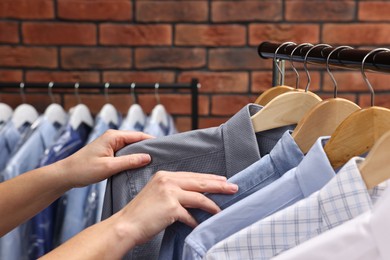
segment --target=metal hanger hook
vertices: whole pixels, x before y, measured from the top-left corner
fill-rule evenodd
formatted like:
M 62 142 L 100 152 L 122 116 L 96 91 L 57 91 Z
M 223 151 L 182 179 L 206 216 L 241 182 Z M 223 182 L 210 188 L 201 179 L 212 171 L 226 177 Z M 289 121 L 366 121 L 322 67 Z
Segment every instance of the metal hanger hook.
M 109 97 L 108 90 L 110 86 L 110 83 L 108 82 L 107 81 L 104 85 L 104 94 L 106 102 L 107 103 L 109 103 Z
M 25 90 L 24 92 L 25 85 L 22 81 L 19 86 L 20 88 L 20 94 L 22 101 L 22 103 L 26 103 Z
M 340 50 L 340 52 L 338 54 L 343 50 L 346 49 L 353 49 L 353 47 L 345 45 L 337 47 L 335 49 L 330 52 L 326 60 L 326 68 L 329 75 L 334 85 L 334 98 L 338 97 L 337 96 L 337 92 L 338 88 L 337 83 L 332 72 L 330 71 L 329 60 L 332 54 L 338 50 Z
M 159 83 L 155 83 L 155 97 L 158 105 L 159 103 L 160 105 L 160 99 L 158 91 L 159 89 Z
M 306 52 L 304 59 L 303 64 L 306 74 L 308 78 L 308 80 L 307 84 L 305 88 L 305 92 L 307 92 L 309 88 L 311 81 L 311 79 L 310 74 L 308 70 L 307 65 L 308 54 L 314 49 L 318 47 L 324 47 L 323 49 L 327 47 L 332 47 L 331 45 L 327 44 L 318 44 L 313 46 Z
M 361 68 L 361 73 L 365 82 L 369 89 L 371 94 L 371 106 L 374 106 L 374 102 L 375 94 L 374 90 L 365 73 L 364 68 L 365 62 L 368 57 L 372 54 L 374 54 L 378 52 L 385 52 L 383 51 L 389 52 L 390 50 L 390 49 L 386 48 L 377 48 L 373 50 L 372 50 L 363 58 Z
M 52 88 L 54 87 L 54 82 L 49 82 L 48 87 L 48 94 L 50 98 L 52 103 L 55 103 L 55 99 L 52 92 Z
M 299 87 L 299 84 L 300 76 L 298 72 L 293 63 L 293 55 L 296 50 L 302 47 L 307 46 L 314 46 L 310 43 L 304 43 L 297 45 L 293 50 L 290 55 L 290 59 L 289 60 L 293 70 L 295 72 L 296 76 L 296 89 L 300 88 Z
M 275 49 L 274 58 L 274 63 L 276 66 L 280 74 L 279 81 L 278 85 L 279 84 L 280 86 L 282 81 L 281 79 L 285 76 L 283 71 L 281 69 L 278 63 L 279 60 L 277 58 L 277 54 L 280 48 L 284 46 L 296 45 L 296 43 L 292 42 L 285 42 L 281 44 L 280 44 L 276 50 Z
M 132 103 L 135 104 L 137 103 L 137 98 L 135 92 L 136 83 L 132 82 L 130 88 L 131 86 L 131 91 Z
M 74 93 L 76 97 L 77 103 L 77 104 L 81 104 L 81 101 L 78 90 L 80 85 L 77 81 L 74 86 Z

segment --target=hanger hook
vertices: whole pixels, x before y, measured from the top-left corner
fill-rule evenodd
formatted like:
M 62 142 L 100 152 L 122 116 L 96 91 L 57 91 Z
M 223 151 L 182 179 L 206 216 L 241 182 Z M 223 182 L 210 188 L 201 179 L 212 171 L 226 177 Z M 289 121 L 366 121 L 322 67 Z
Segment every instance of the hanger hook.
M 74 86 L 74 93 L 76 97 L 77 103 L 77 104 L 81 104 L 81 101 L 78 90 L 80 85 L 77 81 Z
M 338 54 L 338 56 L 340 52 L 345 49 L 353 49 L 353 47 L 345 45 L 337 47 L 330 52 L 326 60 L 326 68 L 328 73 L 331 78 L 332 81 L 334 85 L 334 98 L 338 97 L 337 96 L 337 92 L 338 88 L 337 83 L 332 72 L 330 71 L 329 60 L 331 56 L 335 51 L 340 50 Z
M 306 74 L 308 78 L 308 80 L 307 84 L 305 88 L 305 92 L 307 92 L 309 88 L 311 81 L 310 73 L 309 72 L 307 68 L 307 64 L 308 54 L 314 49 L 318 47 L 324 47 L 323 49 L 327 47 L 331 47 L 331 45 L 327 44 L 318 44 L 313 46 L 306 52 L 304 59 L 303 64 Z
M 277 84 L 281 85 L 281 79 L 285 76 L 278 63 L 279 59 L 277 59 L 277 56 L 276 58 L 278 52 L 281 47 L 286 46 L 286 47 L 290 45 L 296 45 L 296 43 L 292 42 L 285 42 L 281 44 L 280 44 L 276 50 L 275 49 L 274 58 L 274 63 L 276 66 L 280 74 L 279 81 L 279 83 Z
M 159 89 L 159 83 L 155 83 L 155 97 L 158 105 L 159 103 L 160 105 L 160 99 L 158 91 Z
M 384 51 L 389 52 L 390 50 L 390 49 L 386 48 L 377 48 L 373 50 L 372 50 L 364 57 L 362 61 L 361 72 L 364 80 L 370 91 L 371 95 L 371 106 L 374 106 L 374 101 L 375 95 L 374 90 L 365 73 L 364 68 L 365 62 L 368 57 L 372 54 L 374 54 L 377 52 L 382 52 Z
M 54 82 L 49 82 L 48 87 L 48 94 L 50 98 L 52 103 L 55 103 L 55 99 L 52 92 L 52 88 L 54 87 Z
M 134 83 L 131 83 L 131 95 L 133 104 L 136 104 L 137 102 L 137 98 L 135 92 L 136 83 L 132 82 Z
M 26 103 L 25 91 L 24 90 L 25 86 L 24 82 L 21 82 L 19 86 L 20 86 L 20 94 L 22 101 L 22 103 Z
M 109 103 L 109 99 L 108 90 L 110 86 L 110 83 L 108 82 L 107 81 L 104 85 L 104 94 L 106 102 L 107 103 Z
M 290 59 L 289 60 L 293 70 L 294 70 L 294 71 L 296 75 L 296 89 L 300 88 L 299 87 L 299 84 L 300 76 L 298 72 L 293 63 L 293 55 L 295 51 L 299 48 L 306 46 L 314 46 L 310 43 L 303 43 L 298 45 L 293 49 L 293 50 L 290 55 Z

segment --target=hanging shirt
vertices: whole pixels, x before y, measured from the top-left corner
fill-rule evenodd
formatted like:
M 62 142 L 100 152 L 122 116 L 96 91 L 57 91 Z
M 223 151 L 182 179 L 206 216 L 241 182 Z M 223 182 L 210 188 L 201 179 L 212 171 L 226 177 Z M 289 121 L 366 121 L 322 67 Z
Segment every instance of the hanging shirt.
M 53 249 L 53 240 L 58 241 L 58 238 L 53 238 L 54 229 L 55 229 L 53 221 L 54 221 L 56 212 L 58 210 L 56 221 L 61 224 L 62 222 L 61 216 L 64 214 L 66 206 L 66 194 L 48 207 L 36 215 L 31 221 L 32 225 L 32 229 L 30 237 L 30 247 L 29 251 L 30 259 L 35 259 L 45 254 Z M 78 126 L 78 128 L 74 130 L 70 124 L 67 125 L 65 130 L 58 139 L 45 153 L 45 155 L 39 163 L 41 167 L 63 159 L 71 155 L 83 147 L 92 128 L 83 123 Z M 58 226 L 57 229 L 61 229 Z M 59 231 L 56 232 L 58 235 Z
M 319 190 L 336 175 L 329 161 L 323 148 L 329 137 L 321 137 L 316 142 L 296 168 L 290 170 L 277 180 L 248 197 L 233 205 L 224 211 L 220 212 L 197 227 L 185 240 L 182 259 L 202 259 L 209 249 L 214 245 L 244 228 L 282 209 L 287 207 Z M 284 154 L 285 161 L 290 155 Z
M 123 120 L 119 128 L 119 130 L 120 130 L 139 131 L 140 132 L 144 131 L 145 125 L 147 120 L 145 115 L 142 116 L 144 116 L 144 120 L 142 121 L 131 122 L 131 121 L 127 119 L 127 117 Z
M 24 135 L 29 131 L 31 124 L 27 122 L 18 128 L 16 128 L 12 121 L 13 120 L 8 120 L 5 124 L 1 129 L 0 134 L 0 172 L 5 168 L 8 161 L 16 150 L 21 145 L 20 140 L 22 140 Z M 0 176 L 0 183 L 2 179 Z
M 239 188 L 237 193 L 232 195 L 216 194 L 206 194 L 206 196 L 212 200 L 223 210 L 268 185 L 276 180 L 286 172 L 296 166 L 303 158 L 303 154 L 295 142 L 291 135 L 291 131 L 286 131 L 270 153 L 261 158 L 260 160 L 228 179 L 229 182 L 237 184 Z M 163 238 L 159 256 L 159 259 L 181 259 L 183 254 L 184 239 L 191 233 L 193 229 L 181 222 L 176 222 L 166 229 Z M 214 215 L 198 209 L 189 209 L 190 214 L 200 223 L 201 223 Z M 219 229 L 226 230 L 225 225 L 218 224 Z M 227 222 L 227 226 L 231 227 L 231 223 Z M 221 214 L 213 216 L 216 217 Z
M 260 159 L 260 157 L 269 153 L 286 130 L 293 127 L 284 127 L 256 134 L 253 129 L 250 117 L 261 109 L 260 105 L 248 104 L 224 124 L 216 127 L 186 132 L 159 138 L 145 140 L 128 146 L 117 152 L 117 156 L 138 153 L 147 153 L 151 155 L 152 161 L 148 166 L 137 169 L 125 171 L 112 177 L 108 180 L 103 209 L 103 218 L 107 218 L 121 209 L 138 194 L 148 181 L 158 170 L 177 171 L 187 171 L 211 173 L 225 176 L 229 178 Z M 126 259 L 157 259 L 159 252 L 163 232 L 145 244 L 136 247 L 125 256 Z
M 32 131 L 31 135 L 12 157 L 8 163 L 2 174 L 5 180 L 13 178 L 21 174 L 34 169 L 39 165 L 39 161 L 44 154 L 44 151 L 53 144 L 62 131 L 61 127 L 57 125 L 53 125 L 45 116 L 42 116 L 36 120 L 31 127 Z M 0 259 L 28 259 L 28 233 L 29 225 L 24 224 L 14 229 L 0 239 Z
M 205 259 L 268 259 L 276 255 L 339 225 L 371 209 L 373 204 L 383 192 L 385 186 L 377 186 L 372 191 L 368 191 L 356 164 L 356 159 L 351 159 L 327 185 L 317 192 L 291 206 L 245 228 L 212 247 L 206 254 Z
M 390 198 L 390 188 L 388 187 L 382 196 L 374 206 L 372 210 L 361 215 L 337 227 L 303 243 L 281 254 L 274 258 L 276 260 L 286 260 L 291 259 L 310 260 L 314 259 L 319 260 L 325 260 L 329 259 L 336 260 L 364 260 L 368 259 L 373 260 L 386 260 L 390 259 L 390 248 L 388 244 L 388 240 L 390 231 L 390 222 L 389 224 L 390 214 L 389 204 Z M 362 159 L 357 159 L 357 164 L 361 163 Z
M 150 121 L 150 117 L 147 119 L 145 127 L 143 131 L 146 133 L 155 137 L 161 137 L 170 135 L 175 134 L 178 132 L 175 126 L 174 120 L 173 119 L 171 115 L 167 114 L 166 115 L 167 121 L 167 125 L 165 125 L 161 122 L 155 122 L 151 120 Z

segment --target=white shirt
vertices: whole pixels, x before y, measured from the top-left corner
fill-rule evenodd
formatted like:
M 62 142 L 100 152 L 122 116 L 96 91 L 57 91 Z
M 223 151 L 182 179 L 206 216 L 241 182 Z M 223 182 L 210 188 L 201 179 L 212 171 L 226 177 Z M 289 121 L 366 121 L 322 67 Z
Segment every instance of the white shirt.
M 389 244 L 390 224 L 390 188 L 387 188 L 385 192 L 375 205 L 372 211 L 367 212 L 362 215 L 317 237 L 307 241 L 296 247 L 274 258 L 276 260 L 296 259 L 305 260 L 309 260 L 314 259 L 319 260 L 323 259 L 342 260 L 364 260 L 368 259 L 373 260 L 386 260 L 390 259 L 390 248 Z

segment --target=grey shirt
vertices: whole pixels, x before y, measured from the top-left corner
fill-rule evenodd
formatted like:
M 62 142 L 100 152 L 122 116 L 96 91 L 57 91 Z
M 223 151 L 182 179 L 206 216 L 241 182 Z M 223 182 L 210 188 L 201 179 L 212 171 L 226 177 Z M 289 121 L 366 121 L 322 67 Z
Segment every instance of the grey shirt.
M 294 128 L 290 126 L 254 133 L 250 117 L 263 107 L 253 104 L 248 104 L 221 126 L 186 132 L 169 136 L 147 140 L 127 146 L 117 152 L 116 156 L 138 153 L 147 153 L 151 155 L 153 161 L 144 168 L 125 171 L 110 178 L 107 183 L 102 216 L 102 220 L 107 218 L 121 209 L 138 194 L 152 176 L 159 170 L 176 171 L 189 171 L 222 175 L 229 178 L 257 161 L 271 150 L 286 130 Z M 125 259 L 157 259 L 161 243 L 163 232 L 147 243 L 136 247 L 127 254 Z

